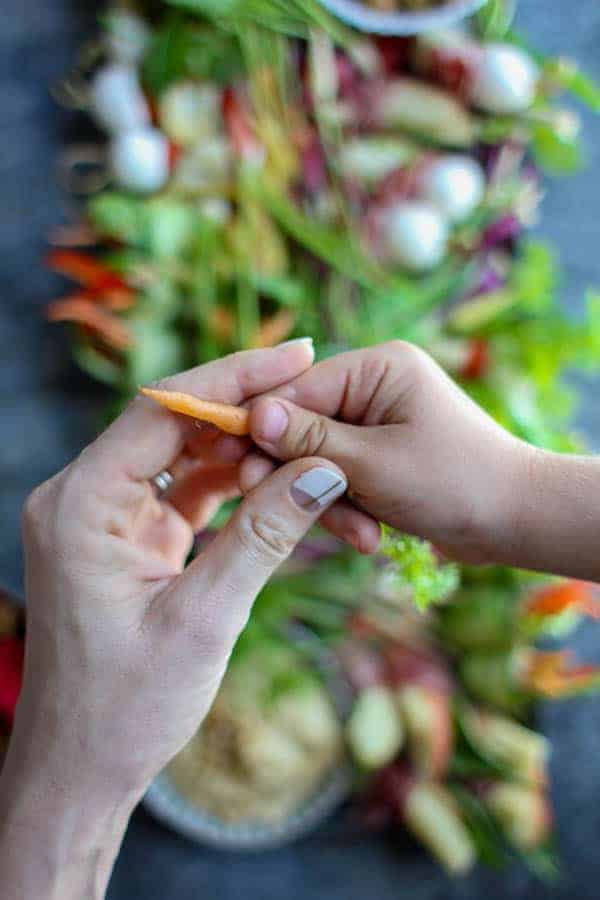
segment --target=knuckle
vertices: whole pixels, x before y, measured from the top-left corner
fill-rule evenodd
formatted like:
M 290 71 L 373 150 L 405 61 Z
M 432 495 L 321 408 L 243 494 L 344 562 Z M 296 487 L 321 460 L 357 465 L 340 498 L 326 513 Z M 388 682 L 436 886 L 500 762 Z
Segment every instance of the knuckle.
M 328 426 L 326 420 L 320 416 L 316 416 L 306 425 L 299 430 L 295 444 L 295 448 L 297 455 L 303 457 L 319 455 L 328 438 Z
M 57 487 L 59 483 L 59 475 L 38 486 L 31 492 L 24 505 L 22 513 L 22 525 L 25 535 L 31 537 L 44 530 L 47 523 L 55 518 L 53 513 Z
M 385 350 L 396 362 L 400 362 L 409 369 L 418 369 L 423 366 L 427 358 L 426 353 L 415 344 L 403 340 L 397 339 L 383 345 Z
M 238 524 L 238 534 L 240 542 L 249 555 L 258 556 L 269 561 L 281 561 L 289 555 L 294 547 L 295 541 L 288 531 L 285 520 L 281 517 L 273 513 L 251 512 L 241 518 Z
M 26 532 L 35 531 L 43 518 L 46 492 L 45 485 L 41 485 L 32 492 L 27 499 L 24 506 L 22 516 L 23 525 Z

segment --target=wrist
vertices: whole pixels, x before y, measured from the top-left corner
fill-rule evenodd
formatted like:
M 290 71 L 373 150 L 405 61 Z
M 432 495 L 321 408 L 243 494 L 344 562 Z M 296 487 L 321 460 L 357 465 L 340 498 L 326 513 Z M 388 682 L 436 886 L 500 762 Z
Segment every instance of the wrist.
M 512 566 L 592 581 L 600 581 L 600 568 L 597 536 L 600 531 L 600 458 L 560 454 L 521 444 L 520 448 L 518 474 L 514 482 L 513 500 L 511 508 L 509 536 L 501 546 L 498 562 Z
M 68 763 L 60 754 L 60 748 L 49 746 L 43 735 L 28 734 L 25 746 L 17 731 L 12 739 L 0 780 L 0 858 L 3 874 L 3 896 L 8 900 L 24 897 L 43 897 L 53 900 L 79 900 L 84 896 L 94 900 L 103 896 L 130 817 L 140 795 L 98 784 L 93 768 L 93 760 L 89 760 L 89 776 L 81 768 L 70 772 Z M 39 748 L 39 755 L 30 753 L 33 745 Z

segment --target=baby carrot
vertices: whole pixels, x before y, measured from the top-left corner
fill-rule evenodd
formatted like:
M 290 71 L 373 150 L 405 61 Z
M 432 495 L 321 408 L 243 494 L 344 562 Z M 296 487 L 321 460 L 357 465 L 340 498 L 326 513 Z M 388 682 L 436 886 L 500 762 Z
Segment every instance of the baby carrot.
M 174 412 L 194 418 L 200 421 L 212 424 L 224 432 L 237 436 L 244 436 L 249 434 L 249 412 L 242 408 L 221 403 L 206 401 L 185 393 L 141 388 L 141 393 L 149 397 L 162 406 Z

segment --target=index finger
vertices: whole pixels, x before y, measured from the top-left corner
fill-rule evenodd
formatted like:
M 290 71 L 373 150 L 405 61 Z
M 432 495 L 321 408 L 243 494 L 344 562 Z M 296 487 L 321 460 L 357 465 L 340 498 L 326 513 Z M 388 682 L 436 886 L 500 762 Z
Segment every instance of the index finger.
M 145 480 L 153 477 L 171 464 L 183 447 L 190 430 L 190 422 L 163 409 L 147 397 L 137 396 L 125 411 L 97 440 L 87 451 L 86 458 L 104 480 L 107 489 L 120 475 L 132 480 Z M 258 394 L 272 391 L 299 375 L 312 365 L 314 354 L 311 339 L 302 339 L 270 349 L 241 352 L 162 380 L 159 388 L 190 393 L 207 400 L 238 405 Z

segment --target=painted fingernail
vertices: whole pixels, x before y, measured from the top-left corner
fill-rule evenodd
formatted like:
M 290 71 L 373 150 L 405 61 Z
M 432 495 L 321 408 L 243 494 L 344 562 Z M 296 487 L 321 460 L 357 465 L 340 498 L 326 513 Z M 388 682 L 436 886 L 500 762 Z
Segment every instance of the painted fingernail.
M 283 347 L 288 347 L 299 344 L 303 344 L 314 353 L 314 343 L 312 337 L 303 337 L 284 342 L 278 346 Z
M 337 472 L 323 467 L 315 467 L 301 475 L 294 483 L 291 489 L 292 498 L 297 505 L 307 511 L 311 512 L 326 508 L 346 492 L 347 488 L 346 479 Z
M 266 405 L 258 431 L 258 436 L 265 442 L 274 444 L 282 437 L 288 427 L 289 421 L 288 413 L 283 405 L 275 401 L 269 401 Z

